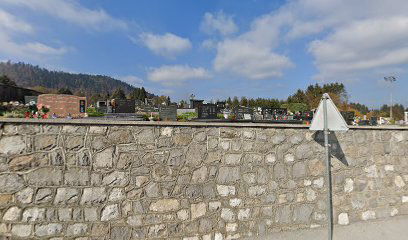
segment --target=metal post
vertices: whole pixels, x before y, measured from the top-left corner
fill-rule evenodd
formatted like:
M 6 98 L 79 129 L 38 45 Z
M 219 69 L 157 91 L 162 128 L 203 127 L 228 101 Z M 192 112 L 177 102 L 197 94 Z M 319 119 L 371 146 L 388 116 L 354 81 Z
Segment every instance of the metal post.
M 390 119 L 393 120 L 393 100 L 392 87 L 391 88 L 391 99 L 390 114 Z
M 332 240 L 333 235 L 332 230 L 333 225 L 332 222 L 333 218 L 332 213 L 332 198 L 331 194 L 332 190 L 331 177 L 331 167 L 330 160 L 329 145 L 328 141 L 329 133 L 328 124 L 327 103 L 327 98 L 325 95 L 323 101 L 324 124 L 324 136 L 326 161 L 327 179 L 326 181 L 327 185 L 327 208 L 328 230 L 328 240 Z

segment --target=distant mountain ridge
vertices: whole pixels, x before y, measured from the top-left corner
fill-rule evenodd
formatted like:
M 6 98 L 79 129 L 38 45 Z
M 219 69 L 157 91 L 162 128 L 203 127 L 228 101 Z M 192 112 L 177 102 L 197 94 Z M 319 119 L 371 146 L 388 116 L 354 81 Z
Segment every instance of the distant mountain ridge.
M 98 75 L 69 73 L 61 71 L 51 71 L 47 69 L 20 62 L 19 63 L 5 62 L 0 62 L 0 75 L 7 75 L 11 80 L 15 81 L 17 85 L 26 88 L 40 87 L 38 86 L 54 89 L 67 88 L 74 92 L 80 91 L 87 94 L 94 94 L 98 93 L 102 94 L 109 93 L 111 94 L 115 89 L 120 88 L 127 94 L 138 88 L 132 86 L 129 84 L 108 76 Z M 152 94 L 148 94 L 149 96 L 153 96 Z

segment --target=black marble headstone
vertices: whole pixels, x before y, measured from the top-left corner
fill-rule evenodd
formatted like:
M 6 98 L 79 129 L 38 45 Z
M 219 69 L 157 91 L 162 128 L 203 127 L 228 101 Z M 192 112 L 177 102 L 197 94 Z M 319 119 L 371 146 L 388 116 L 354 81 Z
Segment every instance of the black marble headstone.
M 252 108 L 244 107 L 239 106 L 234 109 L 235 118 L 238 120 L 251 120 L 253 115 L 253 110 Z
M 198 107 L 198 118 L 201 119 L 216 119 L 217 117 L 217 105 L 215 104 L 204 104 Z
M 126 99 L 115 99 L 113 109 L 114 113 L 135 113 L 135 102 L 134 100 Z
M 169 106 L 160 106 L 159 111 L 159 115 L 161 120 L 168 121 L 177 121 L 177 106 L 175 105 L 171 105 Z

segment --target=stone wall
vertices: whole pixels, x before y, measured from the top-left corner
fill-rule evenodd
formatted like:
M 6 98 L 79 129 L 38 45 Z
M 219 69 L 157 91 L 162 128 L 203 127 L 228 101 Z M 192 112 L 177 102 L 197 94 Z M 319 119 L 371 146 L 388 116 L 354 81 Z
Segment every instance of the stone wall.
M 0 130 L 0 236 L 11 236 L 12 238 L 95 239 L 235 239 L 294 229 L 320 227 L 326 223 L 326 189 L 324 153 L 320 135 L 303 128 L 239 127 L 195 126 L 116 126 L 5 123 Z M 388 218 L 398 215 L 408 214 L 408 130 L 375 130 L 355 129 L 345 133 L 332 135 L 334 224 L 350 224 L 354 222 Z

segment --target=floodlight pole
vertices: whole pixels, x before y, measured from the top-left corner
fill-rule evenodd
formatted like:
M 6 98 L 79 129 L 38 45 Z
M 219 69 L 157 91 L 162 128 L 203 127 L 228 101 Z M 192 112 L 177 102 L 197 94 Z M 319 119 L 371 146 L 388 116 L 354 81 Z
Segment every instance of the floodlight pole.
M 328 136 L 329 138 L 328 120 L 327 101 L 328 97 L 325 93 L 322 98 L 323 98 L 323 105 L 324 127 L 324 139 L 325 151 L 326 161 L 327 181 L 326 179 L 327 185 L 327 209 L 328 231 L 328 240 L 332 240 L 333 236 L 333 225 L 332 220 L 333 222 L 332 202 L 332 198 L 331 191 L 332 193 L 331 174 L 331 167 L 330 158 Z
M 394 76 L 386 76 L 388 77 L 384 77 L 384 80 L 388 82 L 390 82 L 390 96 L 391 100 L 390 111 L 390 118 L 392 121 L 393 117 L 393 110 L 392 112 L 393 106 L 393 90 L 392 92 L 393 88 L 392 87 L 394 82 L 396 81 L 396 77 Z

